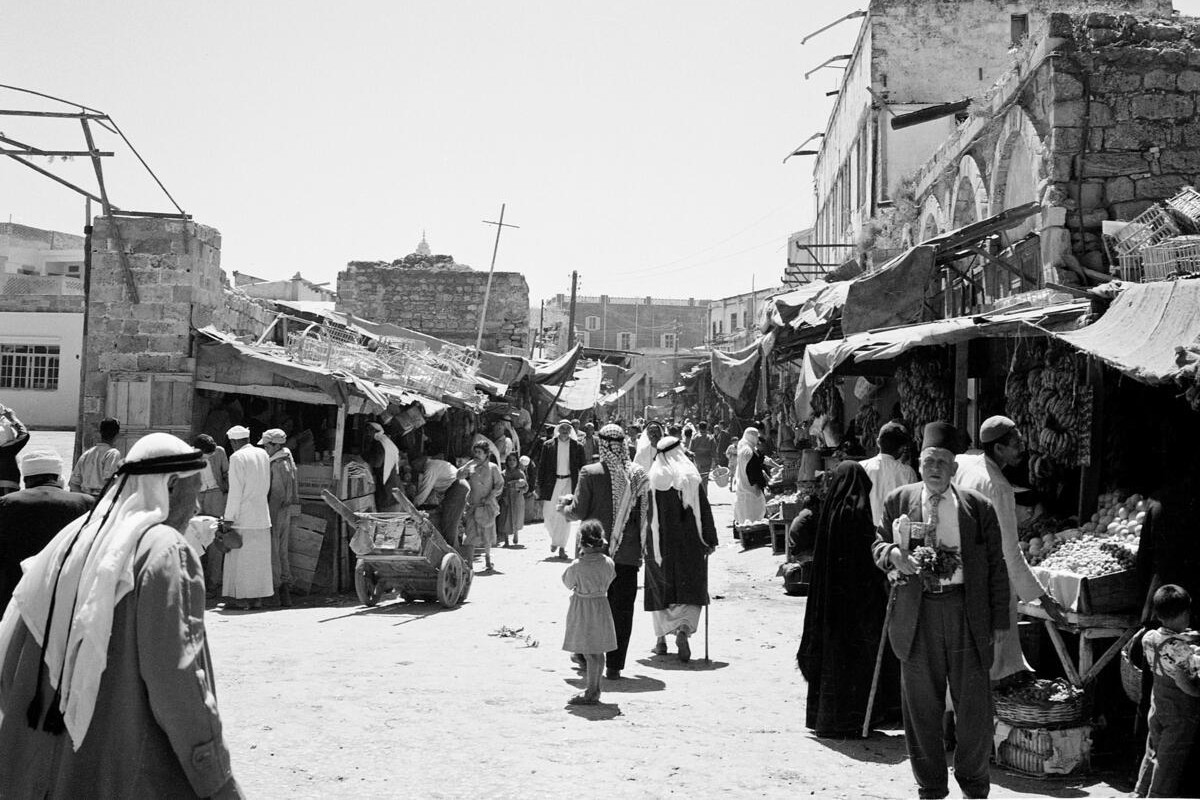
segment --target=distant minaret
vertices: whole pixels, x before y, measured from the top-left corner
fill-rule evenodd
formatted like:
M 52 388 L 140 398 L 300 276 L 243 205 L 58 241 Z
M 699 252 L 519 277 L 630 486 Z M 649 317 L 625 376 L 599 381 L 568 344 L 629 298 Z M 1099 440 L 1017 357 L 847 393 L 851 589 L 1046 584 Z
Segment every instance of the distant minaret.
M 422 238 L 420 242 L 417 246 L 415 252 L 420 255 L 425 256 L 431 256 L 431 250 L 426 238 L 425 230 L 423 229 L 422 234 Z

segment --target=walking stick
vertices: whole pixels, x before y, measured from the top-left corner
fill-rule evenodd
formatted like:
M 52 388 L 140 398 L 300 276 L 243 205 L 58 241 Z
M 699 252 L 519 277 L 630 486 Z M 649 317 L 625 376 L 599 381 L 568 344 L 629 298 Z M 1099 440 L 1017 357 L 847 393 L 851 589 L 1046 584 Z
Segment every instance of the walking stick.
M 868 738 L 869 734 L 872 714 L 880 677 L 882 661 L 888 633 L 888 627 L 895 603 L 898 584 L 894 583 L 890 589 L 881 636 L 876 657 L 872 682 L 862 730 L 862 738 Z
M 707 665 L 711 663 L 709 656 L 709 629 L 710 625 L 709 610 L 712 602 L 711 595 L 709 595 L 708 602 L 705 607 L 705 628 L 704 651 L 704 659 Z M 708 581 L 708 555 L 706 552 L 705 557 L 706 579 L 706 588 Z

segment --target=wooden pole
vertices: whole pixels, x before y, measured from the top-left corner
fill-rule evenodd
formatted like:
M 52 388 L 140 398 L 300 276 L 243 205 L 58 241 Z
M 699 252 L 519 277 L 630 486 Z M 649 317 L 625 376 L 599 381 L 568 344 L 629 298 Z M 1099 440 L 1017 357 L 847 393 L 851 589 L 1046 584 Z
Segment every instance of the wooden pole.
M 575 324 L 578 272 L 573 270 L 572 274 L 571 293 L 569 307 L 568 334 L 567 351 L 575 346 Z
M 534 358 L 534 349 L 543 334 L 544 326 L 544 312 L 545 300 L 540 300 L 539 321 L 537 329 L 530 343 L 530 359 Z
M 332 461 L 334 477 L 337 485 L 339 498 L 345 498 L 347 491 L 347 485 L 342 464 L 342 453 L 344 448 L 347 413 L 345 404 L 339 404 L 337 408 L 337 419 L 335 431 L 335 440 Z M 348 558 L 346 551 L 345 522 L 338 518 L 335 529 L 336 555 L 333 562 L 334 574 L 334 589 L 339 592 L 349 585 Z
M 476 346 L 476 351 L 481 351 L 482 338 L 490 299 L 490 294 L 501 233 L 504 227 L 518 228 L 519 226 L 504 223 L 504 217 L 506 205 L 502 203 L 499 222 L 484 221 L 485 224 L 496 225 L 496 235 L 492 257 L 485 289 L 485 295 L 480 317 Z

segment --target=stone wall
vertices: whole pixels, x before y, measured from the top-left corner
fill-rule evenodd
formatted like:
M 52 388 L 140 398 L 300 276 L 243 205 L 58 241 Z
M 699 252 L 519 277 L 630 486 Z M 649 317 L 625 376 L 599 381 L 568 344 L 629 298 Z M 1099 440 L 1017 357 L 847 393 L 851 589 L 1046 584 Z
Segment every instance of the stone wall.
M 338 275 L 336 308 L 378 322 L 389 322 L 462 345 L 475 345 L 488 276 L 486 272 L 476 271 L 399 267 L 386 264 L 352 262 Z M 513 272 L 495 272 L 493 279 L 483 339 L 483 349 L 497 351 L 507 347 L 526 348 L 528 343 L 529 307 L 528 286 L 523 275 Z

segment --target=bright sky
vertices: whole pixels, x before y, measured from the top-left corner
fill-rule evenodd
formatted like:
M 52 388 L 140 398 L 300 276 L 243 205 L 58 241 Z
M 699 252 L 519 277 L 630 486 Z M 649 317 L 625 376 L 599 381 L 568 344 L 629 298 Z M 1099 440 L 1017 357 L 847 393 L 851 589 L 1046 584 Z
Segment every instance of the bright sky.
M 719 297 L 776 284 L 784 266 L 786 235 L 812 222 L 811 158 L 781 159 L 825 123 L 840 70 L 824 69 L 805 82 L 803 74 L 833 54 L 850 52 L 860 22 L 848 21 L 801 47 L 800 39 L 867 0 L 760 0 L 747 4 L 706 0 L 526 2 L 354 0 L 350 2 L 123 0 L 119 2 L 0 2 L 0 82 L 67 98 L 111 114 L 188 214 L 223 233 L 222 266 L 273 279 L 301 272 L 311 280 L 332 282 L 348 260 L 395 259 L 413 251 L 425 228 L 434 251 L 486 270 L 492 251 L 495 221 L 502 201 L 513 224 L 501 240 L 497 269 L 524 272 L 534 300 L 569 290 L 570 270 L 579 269 L 583 294 Z M 0 220 L 81 233 L 84 202 L 69 191 L 7 159 L 0 166 Z M 127 209 L 172 210 L 117 138 L 100 130 L 97 145 L 118 152 L 104 170 L 111 200 Z M 84 149 L 78 122 L 0 119 L 0 133 L 35 146 Z M 2 108 L 54 108 L 42 101 L 0 90 Z M 93 187 L 86 159 L 49 167 Z M 1177 9 L 1200 15 L 1200 0 L 1176 0 Z

